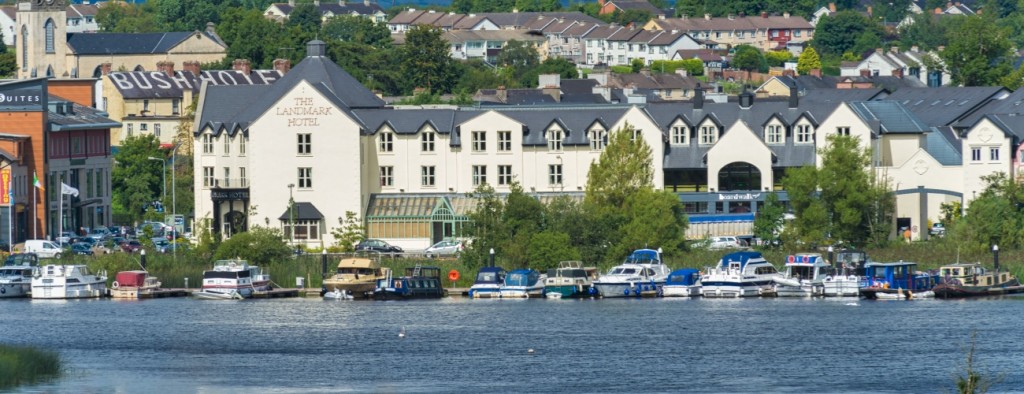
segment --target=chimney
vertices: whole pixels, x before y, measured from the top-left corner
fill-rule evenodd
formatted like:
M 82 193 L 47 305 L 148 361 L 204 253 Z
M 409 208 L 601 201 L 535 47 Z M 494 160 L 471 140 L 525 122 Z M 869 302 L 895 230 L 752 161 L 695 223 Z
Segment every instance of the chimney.
M 295 5 L 295 0 L 288 0 L 288 5 L 294 7 Z
M 364 6 L 370 6 L 371 3 L 370 0 L 364 0 Z
M 496 90 L 496 95 L 499 101 L 503 103 L 507 102 L 507 93 L 506 89 L 504 85 L 500 85 Z
M 871 71 L 868 69 L 860 69 L 859 72 L 861 77 L 870 77 L 871 75 Z
M 940 7 L 936 7 L 934 11 L 934 14 L 939 15 L 943 13 L 942 9 Z
M 318 0 L 314 0 L 313 2 L 315 7 L 319 7 L 320 5 L 320 1 Z
M 791 69 L 785 69 L 782 71 L 782 75 L 784 76 L 795 77 L 796 75 L 795 70 Z
M 735 20 L 735 15 L 730 13 L 730 14 L 727 15 L 727 19 L 731 20 Z
M 561 91 L 559 87 L 551 85 L 547 85 L 542 88 L 542 93 L 551 96 L 556 102 L 560 102 Z
M 903 69 L 901 68 L 896 68 L 892 70 L 892 76 L 895 77 L 899 78 L 903 78 L 904 74 L 903 73 Z
M 701 110 L 703 108 L 704 100 L 704 92 L 699 82 L 694 91 L 694 95 L 692 100 L 693 102 L 693 109 L 697 110 Z
M 936 48 L 938 52 L 943 52 L 945 48 L 945 46 L 941 45 Z
M 711 19 L 711 15 L 706 13 L 705 15 L 704 13 L 704 16 L 705 20 L 709 20 Z
M 664 20 L 666 19 L 666 15 L 664 14 L 659 14 L 658 17 L 659 20 Z
M 157 63 L 157 67 L 158 71 L 166 73 L 170 77 L 174 77 L 174 62 L 170 61 L 161 61 Z
M 199 77 L 201 73 L 201 67 L 199 61 L 184 61 L 183 64 L 183 70 L 191 72 L 194 76 Z
M 916 45 L 912 45 L 910 50 L 912 51 L 910 52 L 919 52 L 919 47 Z
M 898 54 L 900 51 L 898 46 L 892 46 L 890 49 L 890 53 Z
M 884 49 L 882 48 L 876 48 L 876 53 L 879 54 L 884 54 Z
M 868 5 L 866 8 L 866 12 L 869 17 L 872 16 L 873 16 L 873 10 L 872 6 Z
M 748 109 L 753 106 L 754 94 L 748 91 L 746 86 L 744 86 L 744 90 L 739 96 L 739 104 L 741 108 Z
M 788 19 L 790 17 L 790 13 L 788 12 L 784 12 L 783 15 L 784 18 Z
M 101 67 L 101 72 L 104 76 L 108 75 L 111 71 L 112 64 L 110 63 L 103 63 L 99 66 Z
M 762 11 L 761 13 L 761 17 L 763 18 L 767 18 L 768 17 L 768 13 L 766 11 Z
M 338 4 L 343 7 L 347 5 L 346 0 L 339 0 Z
M 286 74 L 290 71 L 291 65 L 289 59 L 275 59 L 273 62 L 273 66 L 274 70 L 278 71 L 282 75 Z
M 796 86 L 791 86 L 789 94 L 789 108 L 793 109 L 798 108 L 799 104 L 798 90 Z
M 252 67 L 250 61 L 246 59 L 236 59 L 233 61 L 232 68 L 233 70 L 240 71 L 245 75 L 251 74 Z
M 837 12 L 836 4 L 833 2 L 831 3 L 829 3 L 828 8 L 831 13 L 833 13 Z
M 812 76 L 819 78 L 821 78 L 821 69 L 816 69 L 811 69 L 809 73 Z

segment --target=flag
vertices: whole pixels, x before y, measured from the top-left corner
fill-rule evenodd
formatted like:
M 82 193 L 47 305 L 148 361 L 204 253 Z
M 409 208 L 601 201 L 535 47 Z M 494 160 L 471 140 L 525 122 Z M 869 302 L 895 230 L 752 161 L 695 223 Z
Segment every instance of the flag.
M 33 174 L 33 186 L 41 190 L 44 190 L 44 188 L 40 181 L 39 180 L 35 172 Z
M 64 194 L 69 194 L 76 197 L 80 194 L 79 193 L 78 189 L 70 186 L 62 182 L 61 183 L 61 193 Z

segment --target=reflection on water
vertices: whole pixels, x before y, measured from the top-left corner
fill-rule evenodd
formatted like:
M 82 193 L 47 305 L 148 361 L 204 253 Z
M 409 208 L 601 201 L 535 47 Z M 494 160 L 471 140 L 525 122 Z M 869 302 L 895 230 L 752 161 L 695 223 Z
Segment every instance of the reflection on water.
M 2 300 L 3 342 L 58 350 L 70 370 L 64 378 L 46 385 L 22 388 L 20 392 L 282 392 L 710 392 L 953 392 L 953 376 L 963 361 L 971 330 L 978 329 L 978 362 L 1006 375 L 997 392 L 1024 389 L 1024 355 L 1017 351 L 1019 318 L 1024 312 L 1024 304 L 1018 299 L 955 301 L 855 301 L 851 299 L 765 299 L 725 300 L 681 299 L 537 300 L 524 301 L 451 299 L 409 302 L 338 302 L 310 298 L 228 302 L 169 299 L 139 301 L 85 300 L 58 301 Z M 407 336 L 397 336 L 403 326 Z

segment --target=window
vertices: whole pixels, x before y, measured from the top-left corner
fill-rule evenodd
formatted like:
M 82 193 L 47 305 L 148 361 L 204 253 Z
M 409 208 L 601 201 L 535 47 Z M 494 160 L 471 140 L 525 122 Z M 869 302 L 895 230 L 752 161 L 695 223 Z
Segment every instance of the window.
M 486 131 L 472 131 L 472 150 L 475 152 L 481 152 L 486 151 Z
M 159 123 L 154 123 L 154 132 L 153 132 L 155 136 L 160 137 L 161 133 L 161 124 Z
M 421 185 L 427 187 L 431 187 L 435 186 L 435 166 L 421 166 Z
M 642 138 L 642 130 L 636 129 L 633 130 L 633 134 L 631 137 L 631 141 L 637 141 L 637 140 Z
M 716 127 L 712 126 L 701 126 L 700 140 L 700 144 L 705 145 L 714 144 L 717 140 Z
M 94 170 L 90 169 L 86 171 L 86 187 L 84 191 L 86 197 L 92 197 L 93 189 L 93 171 Z
M 285 237 L 297 240 L 310 240 L 319 239 L 320 220 L 296 220 L 294 224 L 290 223 L 286 219 L 283 223 Z
M 562 171 L 562 166 L 563 165 L 559 164 L 548 165 L 549 169 L 549 185 L 562 185 L 563 180 Z
M 223 155 L 226 156 L 230 154 L 231 139 L 229 135 L 226 133 L 222 134 L 223 140 Z
M 96 172 L 96 188 L 95 197 L 103 197 L 104 193 L 105 185 L 103 180 L 104 170 L 100 170 Z
M 142 112 L 149 112 L 149 104 L 150 104 L 149 100 L 143 100 L 143 108 Z
M 981 161 L 981 148 L 973 148 L 971 149 L 972 157 L 972 161 L 976 162 Z
M 172 99 L 172 115 L 179 115 L 180 113 L 180 99 Z
M 311 134 L 307 133 L 303 133 L 301 134 L 297 134 L 297 155 L 311 155 Z
M 507 152 L 512 151 L 512 135 L 511 131 L 498 131 L 498 151 Z
M 992 147 L 988 150 L 990 150 L 990 161 L 998 161 L 1000 160 L 999 155 L 1000 157 L 1000 148 L 998 147 Z
M 246 168 L 244 167 L 239 167 L 240 183 L 239 187 L 248 187 L 247 182 Z
M 498 184 L 504 186 L 512 184 L 512 165 L 498 165 Z
M 559 129 L 552 129 L 547 132 L 548 147 L 550 151 L 562 151 L 562 139 L 564 138 L 563 131 Z
M 381 132 L 380 135 L 380 152 L 393 152 L 393 133 L 389 132 Z
M 140 132 L 147 132 L 148 130 L 148 123 L 141 123 L 140 126 Z
M 389 166 L 381 166 L 379 170 L 380 180 L 380 185 L 383 187 L 389 187 L 393 186 L 394 179 L 393 178 L 393 167 Z
M 45 51 L 50 54 L 55 53 L 55 47 L 54 43 L 55 35 L 55 25 L 52 19 L 48 19 L 45 23 L 44 27 L 45 31 Z
M 21 30 L 22 44 L 21 46 L 23 59 L 22 64 L 22 69 L 23 71 L 27 70 L 28 64 L 28 53 L 27 49 L 28 45 L 28 32 L 27 27 L 23 25 L 22 32 Z
M 782 126 L 773 124 L 768 126 L 765 139 L 767 144 L 780 144 L 784 142 L 783 137 Z
M 246 138 L 244 134 L 239 134 L 239 155 L 241 156 L 245 156 L 246 154 Z
M 836 133 L 839 135 L 848 136 L 850 135 L 850 127 L 837 127 Z
M 230 171 L 230 167 L 223 167 L 223 184 L 219 186 L 226 187 L 231 187 L 231 181 L 230 183 L 231 176 Z
M 435 151 L 435 138 L 436 134 L 432 132 L 425 132 L 421 134 L 421 150 L 424 152 L 431 152 Z
M 127 137 L 132 137 L 133 135 L 133 123 L 127 123 Z M 205 151 L 204 149 L 204 153 L 206 153 Z
M 804 124 L 796 126 L 796 143 L 809 143 L 813 142 L 812 137 L 811 126 L 809 125 Z
M 203 154 L 213 154 L 213 136 L 210 134 L 203 134 Z M 131 124 L 129 124 L 129 136 L 131 136 Z
M 312 188 L 312 167 L 299 167 L 298 170 L 298 189 L 308 189 Z
M 603 150 L 607 146 L 608 140 L 608 134 L 606 130 L 600 129 L 594 129 L 590 131 L 591 149 L 594 150 Z
M 798 29 L 793 31 L 794 37 L 801 37 L 801 33 L 802 34 L 801 30 Z
M 672 127 L 671 136 L 672 144 L 686 144 L 687 142 L 686 127 L 681 125 Z
M 214 167 L 203 167 L 203 186 L 208 188 L 214 186 Z
M 472 168 L 472 186 L 478 186 L 487 183 L 486 170 L 487 167 L 484 165 L 473 165 Z

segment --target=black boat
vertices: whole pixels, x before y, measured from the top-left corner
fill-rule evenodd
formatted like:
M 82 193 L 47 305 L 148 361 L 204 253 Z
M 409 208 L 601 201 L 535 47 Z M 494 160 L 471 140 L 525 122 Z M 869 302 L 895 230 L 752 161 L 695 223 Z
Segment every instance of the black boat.
M 442 287 L 441 278 L 441 271 L 439 267 L 418 266 L 406 269 L 406 276 L 394 278 L 381 279 L 373 293 L 373 299 L 379 300 L 432 299 L 441 298 L 448 292 Z

